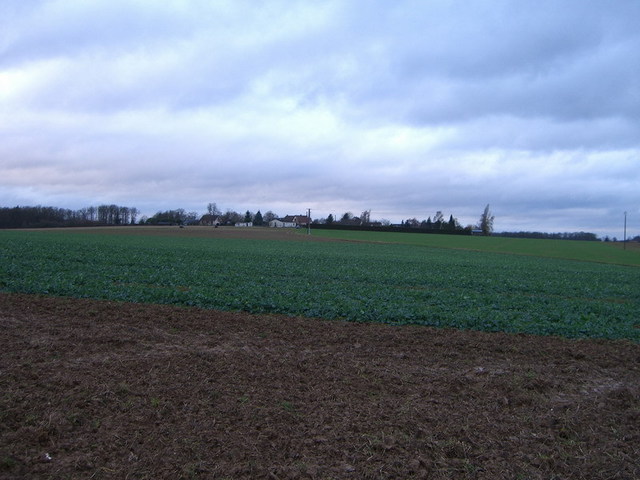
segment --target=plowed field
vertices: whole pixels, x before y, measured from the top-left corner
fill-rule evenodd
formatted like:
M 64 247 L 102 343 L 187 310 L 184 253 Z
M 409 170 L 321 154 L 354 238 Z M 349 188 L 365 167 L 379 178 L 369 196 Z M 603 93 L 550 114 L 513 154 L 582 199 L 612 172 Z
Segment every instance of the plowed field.
M 626 341 L 598 341 L 350 323 L 170 307 L 0 293 L 0 478 L 87 479 L 229 478 L 236 479 L 384 479 L 388 478 L 479 479 L 633 479 L 640 478 L 640 346 Z

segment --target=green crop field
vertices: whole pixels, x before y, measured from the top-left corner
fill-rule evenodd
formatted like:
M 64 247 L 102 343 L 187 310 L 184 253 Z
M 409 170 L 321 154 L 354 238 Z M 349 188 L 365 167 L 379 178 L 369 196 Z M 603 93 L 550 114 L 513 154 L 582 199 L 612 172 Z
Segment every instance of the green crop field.
M 529 247 L 512 255 L 502 239 L 406 234 L 395 238 L 396 243 L 310 242 L 225 238 L 201 238 L 190 236 L 152 236 L 131 228 L 132 235 L 73 232 L 0 231 L 0 291 L 170 304 L 261 313 L 278 313 L 354 321 L 366 321 L 566 336 L 570 337 L 625 338 L 640 342 L 640 271 L 637 250 L 611 260 L 588 254 L 588 262 L 536 256 L 536 249 L 548 249 L 547 240 L 520 243 Z M 579 251 L 574 241 L 568 251 Z M 471 246 L 484 245 L 485 252 Z M 615 252 L 616 248 L 595 244 Z M 419 244 L 428 240 L 434 244 Z
M 515 254 L 588 261 L 626 265 L 640 266 L 640 243 L 628 243 L 625 247 L 620 243 L 606 243 L 593 241 L 552 240 L 548 239 L 542 240 L 536 239 L 451 235 L 354 231 L 344 230 L 314 230 L 313 235 L 322 237 L 357 241 L 391 243 L 397 243 L 420 246 Z

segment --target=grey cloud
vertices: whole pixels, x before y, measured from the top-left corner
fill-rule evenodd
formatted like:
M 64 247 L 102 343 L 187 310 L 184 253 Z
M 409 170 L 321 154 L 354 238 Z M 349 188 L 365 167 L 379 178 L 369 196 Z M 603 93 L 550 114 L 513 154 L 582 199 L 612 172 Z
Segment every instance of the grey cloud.
M 17 34 L 4 42 L 5 62 L 10 60 L 12 67 L 45 68 L 47 76 L 23 101 L 38 107 L 106 111 L 162 105 L 173 109 L 200 108 L 227 103 L 247 92 L 256 81 L 275 72 L 283 78 L 282 87 L 288 89 L 293 85 L 287 78 L 305 65 L 311 59 L 325 54 L 321 38 L 313 40 L 314 30 L 323 30 L 323 19 L 315 20 L 314 14 L 324 15 L 319 6 L 306 13 L 306 4 L 266 4 L 260 9 L 251 3 L 244 6 L 238 2 L 227 4 L 198 3 L 196 8 L 162 6 L 158 8 L 143 4 L 97 2 L 91 3 L 55 2 L 46 5 L 22 21 Z M 289 31 L 280 29 L 278 22 L 293 28 Z M 302 25 L 296 27 L 297 17 Z
M 144 2 L 133 2 L 100 0 L 89 2 L 69 0 L 59 0 L 44 2 L 25 2 L 30 8 L 14 3 L 13 12 L 5 17 L 2 26 L 5 32 L 3 36 L 4 64 L 7 60 L 15 62 L 31 62 L 47 58 L 72 57 L 87 52 L 104 52 L 108 50 L 111 54 L 118 54 L 137 48 L 170 44 L 178 38 L 188 35 L 195 19 L 190 11 L 175 4 L 164 3 L 162 8 L 152 8 Z
M 612 117 L 606 117 L 594 119 L 576 119 L 572 121 L 559 121 L 547 118 L 524 118 L 517 116 L 490 116 L 471 119 L 469 121 L 456 123 L 457 134 L 447 142 L 447 147 L 456 150 L 473 148 L 478 149 L 507 148 L 517 150 L 529 150 L 541 152 L 552 152 L 558 150 L 590 149 L 601 150 L 612 150 L 637 148 L 640 136 L 640 124 L 629 119 Z
M 2 3 L 0 19 L 0 88 L 0 131 L 0 168 L 5 199 L 41 198 L 91 204 L 93 199 L 155 209 L 170 208 L 202 209 L 211 200 L 231 209 L 312 208 L 320 215 L 372 209 L 375 218 L 424 218 L 438 210 L 458 216 L 464 222 L 475 222 L 485 204 L 490 203 L 505 229 L 525 218 L 538 225 L 600 225 L 606 218 L 590 223 L 587 211 L 604 217 L 640 202 L 633 183 L 639 181 L 640 79 L 640 4 L 634 1 L 500 2 L 403 1 L 384 4 L 365 1 L 316 3 L 283 1 L 252 2 L 67 1 Z
M 485 3 L 469 2 L 464 8 L 433 12 L 426 6 L 402 10 L 401 31 L 391 32 L 378 67 L 384 74 L 373 79 L 366 89 L 354 93 L 359 101 L 370 102 L 374 108 L 380 98 L 383 104 L 375 111 L 381 115 L 385 111 L 423 123 L 445 122 L 479 116 L 516 113 L 526 117 L 545 116 L 562 119 L 619 115 L 636 116 L 640 110 L 636 78 L 640 72 L 640 38 L 634 25 L 640 14 L 640 8 L 632 2 L 621 2 L 614 7 L 598 3 L 589 8 L 567 2 L 542 5 L 534 10 L 523 4 Z
M 39 97 L 53 108 L 72 106 L 106 110 L 123 105 L 142 107 L 158 102 L 173 108 L 211 107 L 247 93 L 252 83 L 261 78 L 271 81 L 273 92 L 297 96 L 302 102 L 316 99 L 345 100 L 361 115 L 374 114 L 383 120 L 435 123 L 491 115 L 545 116 L 568 119 L 626 114 L 637 115 L 640 110 L 637 82 L 629 80 L 639 75 L 640 62 L 632 62 L 640 50 L 640 38 L 619 15 L 611 15 L 610 8 L 577 8 L 572 4 L 551 4 L 534 9 L 500 2 L 489 8 L 485 2 L 469 2 L 463 10 L 444 4 L 401 2 L 391 7 L 371 6 L 356 2 L 352 8 L 334 8 L 322 13 L 328 17 L 290 34 L 278 34 L 278 22 L 290 25 L 305 14 L 300 6 L 288 7 L 278 3 L 261 11 L 248 10 L 243 27 L 234 29 L 227 24 L 238 24 L 241 4 L 227 9 L 200 4 L 195 11 L 165 6 L 158 8 L 104 2 L 91 4 L 52 3 L 24 23 L 37 33 L 15 42 L 14 50 L 33 49 L 46 58 L 74 59 L 74 65 L 64 65 Z M 626 18 L 633 19 L 633 5 L 622 1 L 620 7 L 631 11 Z M 265 17 L 274 24 L 262 24 Z

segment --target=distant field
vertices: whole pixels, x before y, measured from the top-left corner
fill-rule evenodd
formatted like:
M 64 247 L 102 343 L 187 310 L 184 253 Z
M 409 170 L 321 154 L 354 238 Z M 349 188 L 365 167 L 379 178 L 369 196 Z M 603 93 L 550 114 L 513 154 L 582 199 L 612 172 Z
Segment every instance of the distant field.
M 0 231 L 0 287 L 1 291 L 179 305 L 257 313 L 276 313 L 343 320 L 426 325 L 490 331 L 521 332 L 572 337 L 625 338 L 640 342 L 640 269 L 637 251 L 622 251 L 614 246 L 598 243 L 403 234 L 361 234 L 357 232 L 314 231 L 311 239 L 300 232 L 274 230 L 146 228 L 42 231 Z M 338 232 L 343 239 L 385 243 L 315 241 Z
M 597 262 L 640 266 L 640 243 L 634 242 L 628 242 L 625 250 L 622 243 L 540 239 L 529 239 L 494 237 L 405 233 L 352 231 L 338 230 L 315 230 L 312 235 L 321 237 L 347 240 L 405 244 L 432 247 L 482 251 L 486 252 L 505 253 L 568 259 Z

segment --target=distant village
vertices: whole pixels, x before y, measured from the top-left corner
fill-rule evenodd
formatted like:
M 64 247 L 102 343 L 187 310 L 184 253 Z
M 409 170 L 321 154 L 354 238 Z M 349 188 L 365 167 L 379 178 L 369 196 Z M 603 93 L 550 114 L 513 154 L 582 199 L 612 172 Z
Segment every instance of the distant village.
M 349 212 L 344 213 L 339 219 L 334 219 L 333 214 L 325 218 L 313 220 L 308 216 L 303 214 L 278 217 L 269 212 L 263 216 L 259 211 L 254 215 L 248 212 L 242 220 L 233 221 L 227 217 L 211 214 L 205 214 L 197 221 L 187 222 L 186 224 L 218 227 L 223 225 L 239 227 L 267 226 L 273 228 L 306 228 L 311 225 L 316 228 L 364 229 L 375 230 L 385 230 L 414 228 L 426 230 L 438 230 L 451 233 L 481 234 L 483 229 L 472 226 L 462 227 L 452 214 L 447 222 L 444 218 L 442 212 L 438 211 L 432 220 L 430 216 L 427 220 L 420 221 L 415 218 L 404 220 L 399 224 L 393 224 L 386 220 L 371 220 L 370 216 L 371 210 L 366 210 L 358 217 Z
M 277 228 L 297 228 L 306 227 L 311 223 L 311 219 L 307 216 L 303 215 L 289 215 L 282 218 L 274 218 L 267 221 L 263 219 L 256 224 L 255 225 L 253 220 L 249 221 L 240 221 L 231 223 L 227 222 L 221 217 L 210 214 L 205 214 L 196 222 L 190 223 L 205 226 L 212 226 L 217 227 L 223 225 L 232 225 L 238 227 L 267 226 Z
M 387 220 L 371 220 L 371 210 L 363 211 L 358 217 L 347 211 L 340 217 L 334 218 L 333 214 L 325 218 L 311 219 L 309 215 L 300 214 L 281 217 L 271 211 L 267 211 L 264 215 L 259 211 L 254 214 L 248 211 L 243 215 L 230 209 L 222 213 L 213 202 L 207 205 L 207 213 L 202 215 L 182 209 L 159 211 L 150 217 L 143 215 L 136 207 L 125 207 L 112 204 L 75 210 L 46 206 L 28 206 L 0 207 L 0 228 L 32 228 L 131 225 L 178 225 L 183 227 L 196 225 L 215 227 L 223 226 L 248 227 L 294 228 L 333 229 L 342 229 L 431 233 L 462 235 L 486 235 L 529 238 L 598 241 L 618 241 L 616 237 L 599 239 L 595 233 L 581 232 L 548 233 L 535 231 L 493 232 L 494 218 L 487 204 L 477 224 L 462 226 L 452 214 L 447 220 L 440 210 L 425 220 L 410 218 L 403 220 L 398 224 L 393 224 Z M 640 242 L 640 236 L 628 236 L 627 241 Z
M 482 230 L 481 223 L 477 227 L 470 225 L 463 227 L 452 214 L 447 221 L 440 210 L 433 216 L 421 221 L 416 218 L 409 218 L 396 225 L 387 220 L 371 220 L 371 210 L 365 210 L 358 217 L 347 211 L 340 217 L 335 218 L 332 214 L 325 218 L 313 219 L 308 215 L 303 214 L 280 216 L 271 211 L 265 213 L 248 211 L 243 215 L 230 209 L 224 212 L 220 211 L 215 203 L 209 203 L 207 207 L 207 213 L 203 215 L 181 209 L 159 211 L 151 216 L 142 215 L 138 208 L 113 205 L 103 205 L 75 210 L 44 206 L 32 206 L 0 207 L 0 228 L 24 228 L 74 226 L 141 225 L 170 225 L 191 226 L 196 225 L 217 227 L 222 226 L 288 228 L 305 228 L 311 225 L 315 228 L 397 229 L 417 229 L 445 233 L 465 233 L 469 234 L 478 229 Z M 492 218 L 485 211 L 485 234 L 491 227 Z
M 416 218 L 409 218 L 394 226 L 389 220 L 371 220 L 371 210 L 364 210 L 359 217 L 350 212 L 346 212 L 338 219 L 331 214 L 327 217 L 313 220 L 310 216 L 302 214 L 280 217 L 270 211 L 263 214 L 259 211 L 254 214 L 248 210 L 243 217 L 239 214 L 230 210 L 223 214 L 218 209 L 216 204 L 208 204 L 208 213 L 197 219 L 193 218 L 184 223 L 188 225 L 223 226 L 234 226 L 241 227 L 264 226 L 275 228 L 304 228 L 311 224 L 315 227 L 321 226 L 332 227 L 385 228 L 394 227 L 432 229 L 452 231 L 474 230 L 475 226 L 469 225 L 465 227 L 461 226 L 457 219 L 451 215 L 447 221 L 440 210 L 433 216 L 421 221 Z M 489 218 L 491 212 L 487 211 L 482 215 L 486 216 L 489 224 L 493 223 L 493 217 Z M 160 215 L 166 217 L 170 215 Z
M 144 215 L 135 207 L 120 206 L 115 204 L 86 207 L 76 210 L 47 206 L 28 206 L 0 207 L 0 228 L 26 228 L 43 227 L 121 225 L 170 225 L 234 226 L 241 227 L 264 226 L 276 228 L 299 228 L 306 227 L 310 224 L 319 225 L 330 225 L 346 227 L 385 227 L 394 226 L 451 229 L 463 229 L 452 215 L 447 222 L 441 212 L 437 212 L 435 216 L 424 221 L 420 221 L 415 218 L 405 219 L 398 225 L 393 225 L 387 220 L 371 220 L 371 210 L 366 210 L 359 216 L 355 216 L 350 212 L 345 212 L 339 219 L 331 215 L 325 218 L 313 219 L 309 216 L 303 214 L 280 216 L 271 211 L 264 213 L 247 211 L 244 215 L 230 209 L 223 213 L 211 202 L 207 207 L 207 213 L 203 215 L 181 209 L 159 211 L 151 216 Z

